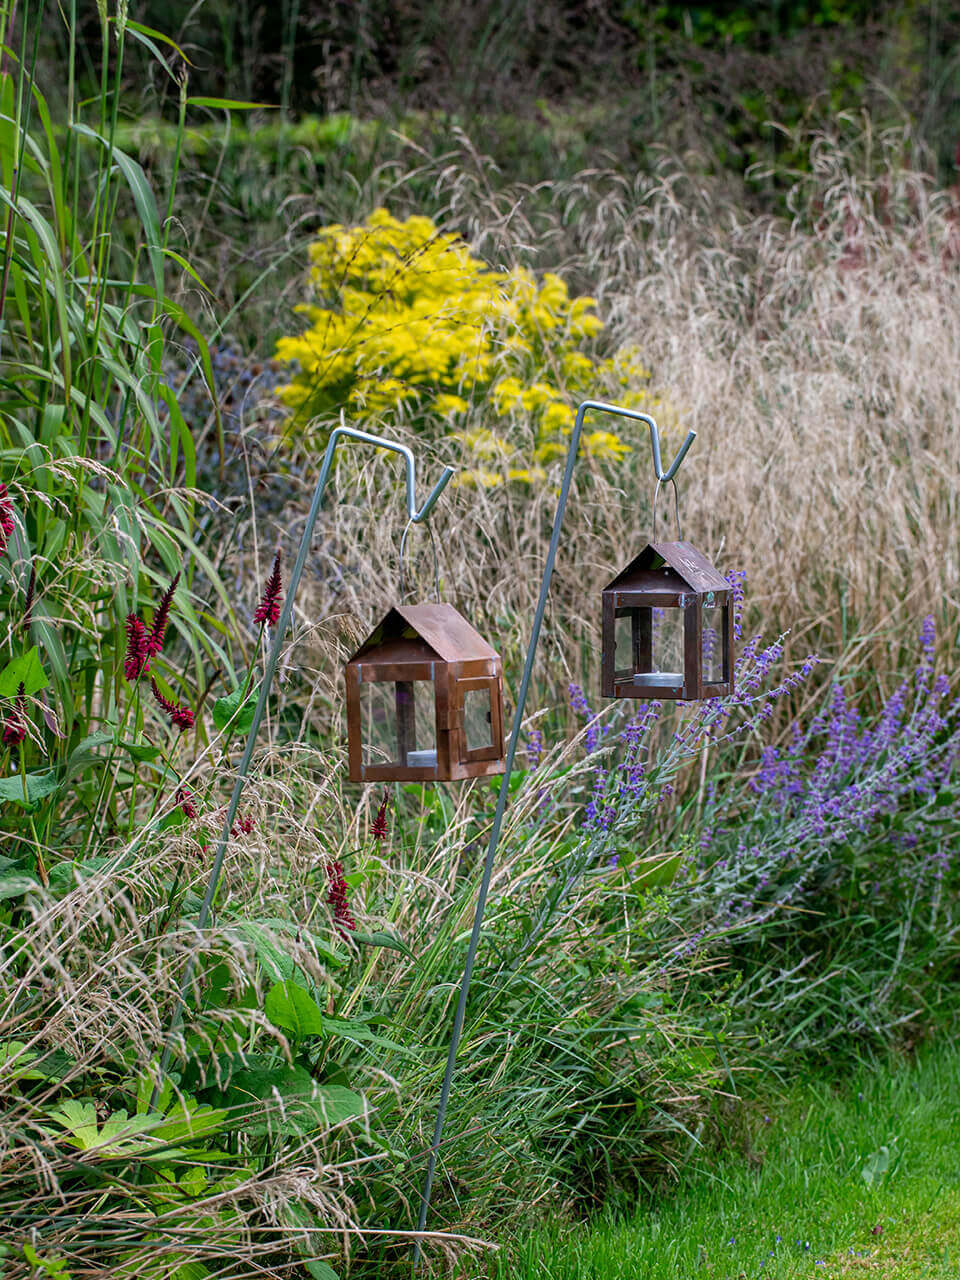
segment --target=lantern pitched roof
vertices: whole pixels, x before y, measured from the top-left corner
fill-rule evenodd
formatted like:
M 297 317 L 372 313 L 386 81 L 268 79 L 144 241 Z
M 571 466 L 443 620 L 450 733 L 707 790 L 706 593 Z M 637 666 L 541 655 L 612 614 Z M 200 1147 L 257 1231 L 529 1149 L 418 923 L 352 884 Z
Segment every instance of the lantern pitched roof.
M 603 590 L 652 590 L 663 589 L 663 573 L 672 570 L 684 588 L 698 594 L 714 591 L 730 590 L 730 585 L 714 566 L 691 544 L 685 541 L 670 542 L 650 542 Z M 651 574 L 658 574 L 656 580 Z
M 362 657 L 367 651 L 391 640 L 420 638 L 444 662 L 487 660 L 497 659 L 497 653 L 459 612 L 449 604 L 436 603 L 430 604 L 393 606 L 356 652 L 351 660 Z

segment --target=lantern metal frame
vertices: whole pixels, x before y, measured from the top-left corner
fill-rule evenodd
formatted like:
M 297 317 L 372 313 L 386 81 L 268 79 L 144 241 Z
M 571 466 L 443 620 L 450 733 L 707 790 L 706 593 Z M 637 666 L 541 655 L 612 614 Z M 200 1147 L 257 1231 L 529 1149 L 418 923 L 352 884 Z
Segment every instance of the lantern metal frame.
M 504 729 L 501 658 L 452 605 L 439 603 L 407 606 L 395 605 L 345 665 L 349 780 L 362 783 L 390 781 L 435 782 L 494 776 L 504 772 Z M 391 683 L 395 688 L 396 762 L 366 763 L 362 697 L 366 686 Z M 414 683 L 427 683 L 433 692 L 434 730 L 433 760 L 409 764 L 410 755 L 416 753 Z M 479 692 L 489 695 L 490 745 L 470 748 L 466 695 Z
M 602 591 L 602 635 L 601 692 L 603 697 L 675 700 L 698 700 L 726 696 L 734 692 L 732 588 L 711 562 L 687 541 L 649 543 Z M 655 610 L 678 611 L 682 614 L 682 670 L 669 674 L 655 670 Z M 704 610 L 717 608 L 721 613 L 721 626 L 713 641 L 719 644 L 721 680 L 704 678 Z M 618 661 L 617 620 L 631 618 L 630 659 L 624 666 Z

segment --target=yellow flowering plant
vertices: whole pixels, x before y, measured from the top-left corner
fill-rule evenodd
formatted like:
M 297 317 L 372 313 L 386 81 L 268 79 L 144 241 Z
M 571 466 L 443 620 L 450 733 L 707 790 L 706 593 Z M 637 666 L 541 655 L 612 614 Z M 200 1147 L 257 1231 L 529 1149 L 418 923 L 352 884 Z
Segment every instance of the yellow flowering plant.
M 296 430 L 344 409 L 357 422 L 399 413 L 422 428 L 457 435 L 477 464 L 459 479 L 490 487 L 511 481 L 531 483 L 544 475 L 544 466 L 564 453 L 577 402 L 606 388 L 623 403 L 656 405 L 646 385 L 650 375 L 631 348 L 603 360 L 590 353 L 589 346 L 603 328 L 591 296 L 571 297 L 565 282 L 552 272 L 539 279 L 528 269 L 496 270 L 477 258 L 459 236 L 442 232 L 428 216 L 411 216 L 402 222 L 380 207 L 361 226 L 324 226 L 310 249 L 310 300 L 297 308 L 309 321 L 304 333 L 279 340 L 276 357 L 291 367 L 291 377 L 280 393 Z M 613 432 L 598 429 L 584 436 L 584 453 L 617 462 L 630 450 Z

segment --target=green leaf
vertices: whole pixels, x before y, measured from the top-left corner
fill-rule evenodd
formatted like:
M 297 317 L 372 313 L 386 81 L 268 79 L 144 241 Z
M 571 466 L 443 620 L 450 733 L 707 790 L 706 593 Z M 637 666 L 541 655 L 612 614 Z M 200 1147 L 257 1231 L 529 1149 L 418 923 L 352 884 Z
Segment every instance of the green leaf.
M 97 755 L 97 748 L 114 743 L 115 733 L 111 731 L 102 731 L 89 735 L 80 741 L 69 756 L 66 768 L 66 776 L 69 777 L 93 763 L 105 763 L 105 758 Z
M 315 1280 L 339 1280 L 338 1273 L 324 1261 L 320 1259 L 315 1259 L 305 1258 L 303 1261 L 306 1269 Z
M 163 33 L 151 27 L 128 18 L 126 25 L 126 30 L 146 37 L 151 41 L 160 41 L 175 50 L 185 63 L 191 66 L 193 65 L 179 44 Z M 157 55 L 161 63 L 165 61 L 157 50 Z
M 201 1263 L 193 1261 L 179 1266 L 174 1273 L 173 1280 L 207 1280 L 212 1274 L 208 1268 Z M 189 1171 L 193 1173 L 199 1173 L 203 1178 L 203 1170 L 199 1169 Z M 184 1178 L 180 1178 L 180 1185 L 184 1186 Z
M 121 745 L 136 762 L 148 762 L 154 760 L 161 755 L 161 748 L 144 744 L 128 742 L 122 742 Z
M 891 1161 L 891 1152 L 889 1147 L 885 1145 L 866 1157 L 861 1173 L 863 1181 L 870 1187 L 883 1180 L 890 1167 Z
M 154 1112 L 152 1134 L 168 1143 L 182 1143 L 189 1140 L 194 1142 L 211 1137 L 223 1129 L 230 1115 L 227 1110 L 214 1108 L 207 1104 L 199 1104 L 193 1097 L 183 1096 L 176 1100 L 167 1114 L 158 1123 L 158 1115 Z
M 175 262 L 200 285 L 205 292 L 212 297 L 214 292 L 205 282 L 195 269 L 183 256 L 172 249 L 168 248 L 163 250 L 164 255 L 168 257 Z M 164 300 L 165 304 L 169 300 Z
M 295 975 L 293 962 L 289 959 L 290 971 L 286 971 L 289 957 L 279 951 L 278 939 L 284 936 L 307 939 L 323 959 L 329 964 L 341 966 L 349 962 L 349 956 L 331 947 L 323 936 L 306 931 L 303 926 L 279 917 L 266 917 L 253 920 L 238 921 L 235 926 L 239 932 L 254 944 L 260 962 L 275 980 L 285 980 Z M 274 965 L 280 971 L 272 972 Z
M 187 98 L 186 102 L 188 106 L 192 106 L 223 110 L 261 110 L 276 109 L 276 105 L 256 102 L 234 100 L 215 97 L 197 96 Z
M 26 777 L 26 799 L 24 795 L 23 781 L 19 775 L 13 775 L 0 779 L 0 802 L 7 801 L 16 803 L 28 811 L 33 811 L 38 805 L 40 800 L 56 791 L 61 783 L 55 770 L 49 772 L 29 774 Z
M 0 901 L 4 901 L 21 896 L 26 893 L 39 888 L 40 884 L 39 880 L 29 875 L 7 875 L 0 878 Z
M 156 831 L 165 831 L 177 828 L 183 825 L 188 821 L 187 816 L 178 804 L 172 811 L 167 814 L 156 824 Z
M 241 921 L 237 927 L 237 931 L 248 939 L 253 945 L 259 962 L 268 975 L 275 980 L 290 980 L 293 976 L 295 965 L 294 959 L 280 948 L 264 923 L 257 921 Z
M 264 1012 L 273 1024 L 283 1030 L 291 1032 L 298 1040 L 306 1036 L 324 1034 L 324 1019 L 321 1009 L 305 989 L 294 981 L 282 981 L 275 984 L 266 995 L 264 1003 Z
M 508 790 L 511 794 L 516 792 L 520 787 L 528 774 L 528 770 L 513 770 L 510 775 Z M 490 778 L 488 785 L 491 791 L 498 794 L 502 783 L 502 777 Z
M 376 946 L 395 950 L 414 960 L 418 959 L 405 943 L 395 936 L 383 931 L 378 931 L 370 934 L 358 932 L 353 932 L 351 936 L 352 940 L 363 945 Z
M 25 1042 L 13 1040 L 0 1043 L 0 1071 L 6 1080 L 41 1080 L 45 1078 L 44 1073 L 33 1069 L 30 1064 L 37 1058 L 36 1052 L 28 1049 Z
M 107 856 L 99 856 L 80 861 L 64 860 L 51 868 L 49 874 L 50 888 L 58 893 L 65 893 L 74 888 L 77 883 L 95 874 L 104 867 L 110 865 L 114 860 Z
M 285 1066 L 237 1072 L 231 1079 L 232 1096 L 249 1101 L 253 1099 L 272 1106 L 276 1111 L 260 1119 L 260 1113 L 250 1117 L 253 1123 L 243 1123 L 243 1131 L 252 1136 L 285 1133 L 302 1134 L 318 1128 L 338 1125 L 363 1115 L 365 1110 L 363 1096 L 343 1086 L 318 1084 L 302 1066 Z
M 36 1060 L 33 1065 L 33 1069 L 42 1074 L 41 1078 L 52 1081 L 62 1081 L 75 1072 L 76 1060 L 62 1050 L 54 1050 L 42 1057 Z
M 404 1046 L 376 1034 L 366 1023 L 354 1019 L 346 1020 L 324 1015 L 323 1020 L 324 1034 L 334 1036 L 361 1044 L 371 1044 L 405 1054 Z
M 305 1229 L 305 1234 L 296 1233 L 293 1237 L 293 1241 L 307 1271 L 318 1280 L 339 1280 L 337 1273 L 323 1260 L 313 1256 L 314 1247 L 313 1240 L 319 1223 L 315 1214 L 308 1206 L 296 1201 L 288 1201 L 283 1210 L 283 1216 L 286 1223 Z
M 213 708 L 213 719 L 218 730 L 223 732 L 236 714 L 236 720 L 232 723 L 231 731 L 241 735 L 249 733 L 253 720 L 258 694 L 258 688 L 251 689 L 241 708 L 241 701 L 244 686 L 240 685 L 230 694 L 217 700 Z
M 25 687 L 25 695 L 32 696 L 48 686 L 48 681 L 41 664 L 38 650 L 36 645 L 25 654 L 11 661 L 0 673 L 0 697 L 15 698 L 22 682 Z
M 153 191 L 141 165 L 123 151 L 110 143 L 87 125 L 78 122 L 70 126 L 75 131 L 98 142 L 118 166 L 126 181 L 144 232 L 147 254 L 150 260 L 158 299 L 164 292 L 163 279 L 162 240 L 159 213 Z

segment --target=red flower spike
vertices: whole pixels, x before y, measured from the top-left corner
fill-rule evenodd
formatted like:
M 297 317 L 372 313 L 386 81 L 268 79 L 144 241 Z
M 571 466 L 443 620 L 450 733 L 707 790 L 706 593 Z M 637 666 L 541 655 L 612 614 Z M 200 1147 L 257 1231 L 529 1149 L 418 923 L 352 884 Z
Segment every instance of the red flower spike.
M 282 590 L 281 559 L 282 552 L 278 547 L 272 569 L 267 581 L 261 601 L 253 616 L 253 621 L 260 626 L 265 625 L 276 626 L 280 618 L 281 606 L 280 598 Z
M 13 516 L 13 507 L 5 485 L 0 481 L 0 556 L 5 552 L 9 538 L 13 535 L 15 526 Z
M 388 829 L 387 826 L 386 814 L 389 798 L 387 793 L 385 792 L 377 813 L 371 827 L 371 833 L 375 841 L 380 842 L 387 834 Z
M 2 722 L 2 740 L 4 745 L 9 747 L 21 745 L 27 734 L 25 683 L 21 682 L 18 688 L 13 712 Z
M 132 613 L 127 616 L 126 623 L 127 646 L 124 664 L 124 673 L 127 680 L 133 683 L 149 670 L 149 663 L 151 654 L 150 637 L 142 620 L 138 615 Z
M 169 613 L 174 593 L 180 579 L 181 574 L 178 572 L 163 595 L 155 614 L 152 628 L 148 638 L 149 650 L 151 654 L 159 653 L 163 647 Z
M 25 630 L 29 630 L 32 620 L 32 610 L 35 596 L 36 578 L 36 568 L 34 564 L 31 564 L 31 571 L 25 599 L 24 611 L 22 617 L 22 625 Z
M 198 810 L 192 792 L 185 786 L 181 786 L 177 788 L 176 799 L 177 803 L 187 818 L 192 820 L 198 816 Z
M 335 926 L 343 937 L 347 937 L 347 931 L 356 931 L 356 923 L 348 904 L 346 883 L 341 862 L 335 861 L 327 864 L 326 868 L 328 881 L 327 901 L 332 910 Z
M 195 718 L 192 709 L 184 705 L 173 702 L 164 696 L 157 685 L 155 679 L 151 678 L 151 686 L 155 700 L 170 720 L 172 725 L 183 732 L 193 727 L 195 722 Z

